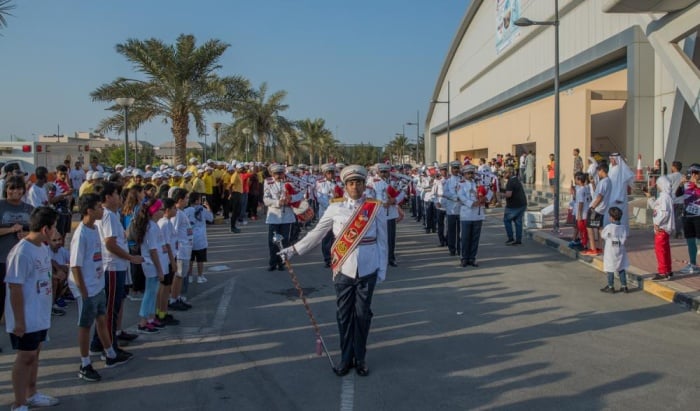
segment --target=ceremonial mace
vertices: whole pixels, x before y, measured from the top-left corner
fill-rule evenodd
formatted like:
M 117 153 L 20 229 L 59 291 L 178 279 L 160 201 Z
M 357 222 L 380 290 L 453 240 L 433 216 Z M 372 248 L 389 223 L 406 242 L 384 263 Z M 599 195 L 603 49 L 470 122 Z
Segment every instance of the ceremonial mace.
M 316 336 L 316 354 L 320 356 L 324 351 L 333 369 L 335 365 L 327 349 L 325 342 L 321 336 L 319 327 L 304 294 L 301 286 L 288 259 L 283 257 L 281 257 L 284 261 L 285 265 L 293 283 L 306 310 L 308 316 L 314 329 Z M 284 237 L 278 233 L 274 232 L 273 235 L 273 243 L 276 244 L 280 251 L 284 248 L 283 243 Z

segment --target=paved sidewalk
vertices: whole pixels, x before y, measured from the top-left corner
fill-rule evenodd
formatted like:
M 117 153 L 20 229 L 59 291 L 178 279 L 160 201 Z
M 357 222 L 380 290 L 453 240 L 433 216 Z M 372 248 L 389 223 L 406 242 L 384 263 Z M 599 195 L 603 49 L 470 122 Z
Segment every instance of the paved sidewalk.
M 632 227 L 626 245 L 631 266 L 627 269 L 629 285 L 635 285 L 647 292 L 665 300 L 683 305 L 687 308 L 697 312 L 700 308 L 700 274 L 680 274 L 679 270 L 687 264 L 689 258 L 684 238 L 671 240 L 672 267 L 674 274 L 672 280 L 659 282 L 651 281 L 651 277 L 656 273 L 657 264 L 654 249 L 654 241 L 652 229 Z M 602 256 L 585 256 L 567 246 L 573 235 L 573 227 L 563 224 L 559 236 L 551 231 L 551 216 L 547 227 L 540 229 L 527 229 L 525 235 L 540 243 L 556 249 L 561 253 L 595 268 L 603 272 Z M 562 214 L 561 222 L 566 222 L 566 215 Z

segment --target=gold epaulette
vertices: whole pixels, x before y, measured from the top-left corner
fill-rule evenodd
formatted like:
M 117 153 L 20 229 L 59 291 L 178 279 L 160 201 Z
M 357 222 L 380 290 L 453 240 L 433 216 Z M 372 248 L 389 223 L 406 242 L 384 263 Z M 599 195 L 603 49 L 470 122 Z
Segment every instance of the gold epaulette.
M 339 198 L 334 198 L 330 200 L 330 203 L 334 203 L 341 202 L 345 201 L 345 198 L 343 197 L 337 197 Z
M 369 198 L 371 199 L 367 199 L 364 201 L 377 203 L 379 204 L 383 204 L 382 201 L 375 199 L 373 199 Z

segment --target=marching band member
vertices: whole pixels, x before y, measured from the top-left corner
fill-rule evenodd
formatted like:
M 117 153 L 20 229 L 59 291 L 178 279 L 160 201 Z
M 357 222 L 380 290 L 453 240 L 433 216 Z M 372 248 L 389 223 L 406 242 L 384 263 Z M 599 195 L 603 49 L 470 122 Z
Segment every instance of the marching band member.
M 276 246 L 273 241 L 273 233 L 276 232 L 284 237 L 283 245 L 288 246 L 291 236 L 292 225 L 296 223 L 296 217 L 289 203 L 301 201 L 305 195 L 302 191 L 297 194 L 291 194 L 289 188 L 286 184 L 285 180 L 285 169 L 284 165 L 274 164 L 269 167 L 272 177 L 265 180 L 263 201 L 267 209 L 266 223 L 268 226 L 268 241 L 270 257 L 268 271 L 272 271 L 277 267 L 280 271 L 284 270 L 283 262 L 277 254 Z
M 434 183 L 433 188 L 435 208 L 435 212 L 437 223 L 437 232 L 441 248 L 447 244 L 447 238 L 445 234 L 445 223 L 446 209 L 445 207 L 450 200 L 443 199 L 445 186 L 448 178 L 447 175 L 448 163 L 441 163 L 438 167 L 439 171 L 439 175 Z M 454 249 L 450 247 L 450 253 L 454 256 Z
M 320 220 L 333 199 L 343 198 L 344 192 L 342 188 L 335 179 L 335 166 L 332 164 L 323 164 L 322 169 L 324 174 L 324 178 L 316 183 L 315 189 L 319 206 L 319 218 Z M 330 267 L 331 263 L 331 249 L 334 239 L 333 232 L 330 230 L 322 240 L 322 253 L 326 267 Z
M 340 337 L 341 359 L 333 371 L 339 376 L 345 375 L 354 367 L 358 376 L 366 376 L 370 373 L 365 361 L 366 345 L 372 317 L 371 302 L 376 283 L 384 280 L 386 276 L 388 239 L 385 209 L 380 201 L 368 198 L 364 195 L 367 172 L 365 168 L 359 165 L 350 165 L 343 169 L 341 176 L 346 188 L 345 198 L 330 204 L 315 228 L 294 246 L 285 248 L 278 253 L 282 257 L 288 259 L 297 254 L 303 255 L 318 245 L 329 231 L 335 235 L 336 239 L 332 249 L 332 269 L 337 301 L 337 319 Z
M 421 178 L 421 187 L 423 195 L 422 199 L 424 212 L 423 215 L 426 233 L 436 232 L 435 223 L 435 208 L 433 188 L 434 180 L 434 174 L 433 176 L 434 169 L 428 167 Z
M 404 199 L 405 193 L 401 190 L 397 189 L 396 183 L 391 181 L 390 176 L 391 166 L 383 163 L 379 163 L 375 166 L 379 174 L 379 178 L 375 178 L 372 184 L 371 188 L 375 191 L 374 198 L 382 201 L 386 209 L 388 241 L 388 264 L 393 267 L 397 267 L 395 255 L 396 229 L 396 223 L 399 216 L 398 204 Z
M 464 180 L 459 189 L 458 193 L 458 197 L 462 204 L 460 208 L 461 236 L 461 266 L 465 267 L 469 265 L 477 267 L 476 259 L 481 231 L 482 223 L 485 218 L 485 207 L 486 201 L 485 190 L 476 183 L 475 176 L 476 167 L 473 165 L 468 165 L 463 168 Z
M 440 199 L 444 202 L 443 207 L 446 211 L 447 217 L 447 244 L 449 249 L 450 255 L 454 256 L 458 251 L 458 238 L 460 231 L 460 205 L 458 195 L 459 187 L 462 181 L 460 174 L 460 169 L 461 165 L 459 161 L 453 161 L 449 163 L 451 175 L 443 183 L 444 186 L 443 195 Z

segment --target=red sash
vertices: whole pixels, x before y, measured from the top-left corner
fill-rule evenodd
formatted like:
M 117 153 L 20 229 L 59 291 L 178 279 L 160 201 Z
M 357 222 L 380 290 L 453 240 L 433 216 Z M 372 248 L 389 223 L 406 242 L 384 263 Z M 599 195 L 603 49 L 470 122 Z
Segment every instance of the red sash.
M 376 217 L 378 211 L 381 207 L 381 202 L 376 200 L 367 199 L 354 213 L 343 228 L 341 233 L 332 245 L 331 254 L 332 261 L 331 266 L 334 276 L 337 274 L 347 258 L 355 249 L 359 245 L 367 230 Z

